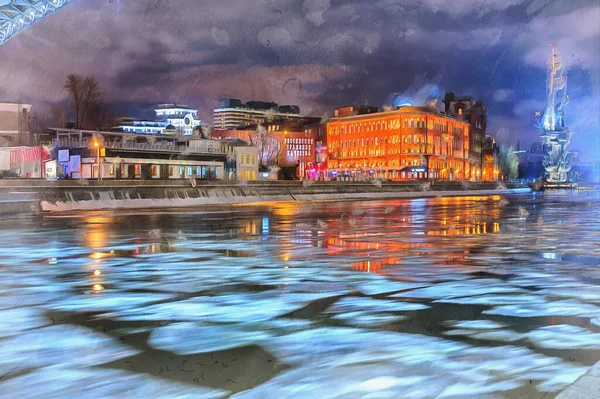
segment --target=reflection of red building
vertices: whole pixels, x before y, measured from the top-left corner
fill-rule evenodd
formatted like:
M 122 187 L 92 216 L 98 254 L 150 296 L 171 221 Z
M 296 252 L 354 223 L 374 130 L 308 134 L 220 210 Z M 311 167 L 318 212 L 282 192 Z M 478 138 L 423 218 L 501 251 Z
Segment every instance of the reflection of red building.
M 334 116 L 327 125 L 328 146 L 330 157 L 328 162 L 330 177 L 344 175 L 351 179 L 370 178 L 384 178 L 392 180 L 435 179 L 463 180 L 470 175 L 471 164 L 469 157 L 469 125 L 467 121 L 449 117 L 430 108 L 407 106 L 384 112 L 374 112 L 373 107 L 363 107 L 355 113 L 345 112 L 348 107 L 336 109 Z

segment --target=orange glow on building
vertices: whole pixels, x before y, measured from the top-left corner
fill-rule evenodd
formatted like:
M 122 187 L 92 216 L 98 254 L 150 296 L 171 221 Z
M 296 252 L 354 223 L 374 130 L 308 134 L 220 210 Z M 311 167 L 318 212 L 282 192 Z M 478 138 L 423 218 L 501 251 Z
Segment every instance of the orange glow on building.
M 328 165 L 330 177 L 346 176 L 351 179 L 370 178 L 383 178 L 396 181 L 426 179 L 465 180 L 471 177 L 470 149 L 469 144 L 470 125 L 467 121 L 449 117 L 429 108 L 408 106 L 389 111 L 339 117 L 333 117 L 327 125 L 327 137 L 329 153 Z

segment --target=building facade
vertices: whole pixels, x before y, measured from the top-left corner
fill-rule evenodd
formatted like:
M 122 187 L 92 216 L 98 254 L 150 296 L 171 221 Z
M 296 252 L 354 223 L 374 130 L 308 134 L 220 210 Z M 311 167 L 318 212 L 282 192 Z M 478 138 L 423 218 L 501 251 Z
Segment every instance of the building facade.
M 246 142 L 258 148 L 259 165 L 263 171 L 277 169 L 276 177 L 283 180 L 298 179 L 309 179 L 316 171 L 316 146 L 317 140 L 325 141 L 325 125 L 318 124 L 320 118 L 303 118 L 296 120 L 281 121 L 257 126 L 249 126 L 245 129 L 232 130 L 222 129 L 214 129 L 211 134 L 211 138 L 220 140 L 237 139 Z
M 0 146 L 20 146 L 29 145 L 30 143 L 29 120 L 30 118 L 31 104 L 8 102 L 0 102 Z
M 246 181 L 253 181 L 259 179 L 259 152 L 257 147 L 249 145 L 247 142 L 237 139 L 226 139 L 220 141 L 223 151 L 227 156 L 227 162 L 225 166 L 226 175 L 225 178 L 229 180 Z
M 327 144 L 327 127 L 326 123 L 316 123 L 312 124 L 304 125 L 304 133 L 315 140 L 315 146 L 314 150 L 315 154 L 315 158 L 308 165 L 309 170 L 306 176 L 312 180 L 323 180 L 327 179 L 327 172 L 328 158 L 329 154 Z
M 472 167 L 468 176 L 468 180 L 487 181 L 495 180 L 489 175 L 485 176 L 484 157 L 484 143 L 486 139 L 487 121 L 487 113 L 485 105 L 482 101 L 476 101 L 469 97 L 457 97 L 452 93 L 447 93 L 444 98 L 445 114 L 452 117 L 465 120 L 470 124 L 469 147 L 470 148 L 469 155 Z
M 449 117 L 430 108 L 408 106 L 389 111 L 360 114 L 332 118 L 327 124 L 327 144 L 329 153 L 328 168 L 328 177 L 334 179 L 349 179 L 382 178 L 396 181 L 422 179 L 466 180 L 471 173 L 469 130 L 470 126 L 467 121 Z
M 239 99 L 223 98 L 219 102 L 213 113 L 213 124 L 216 129 L 234 129 L 257 124 L 267 124 L 276 121 L 281 121 L 302 118 L 299 107 L 294 105 L 288 105 L 280 106 L 273 102 L 251 101 L 244 104 Z
M 186 105 L 170 104 L 159 104 L 155 110 L 156 118 L 154 121 L 131 118 L 117 118 L 116 125 L 110 130 L 140 134 L 159 134 L 191 136 L 194 130 L 200 125 L 201 121 L 197 119 L 197 114 L 198 110 L 193 109 Z
M 46 177 L 44 164 L 50 159 L 49 155 L 45 148 L 41 146 L 22 146 L 18 147 L 0 147 L 0 174 L 13 177 L 32 178 L 41 178 Z
M 486 138 L 482 151 L 483 169 L 482 167 L 483 173 L 482 181 L 498 181 L 500 176 L 499 160 L 498 158 L 499 152 L 499 148 L 497 144 L 492 136 L 488 135 Z
M 81 130 L 56 129 L 56 137 L 53 141 L 53 155 L 54 164 L 48 163 L 49 167 L 55 166 L 57 178 L 88 179 L 166 180 L 178 179 L 223 180 L 225 176 L 226 155 L 221 147 L 221 143 L 215 140 L 199 139 L 188 137 L 182 138 L 154 135 L 136 136 L 119 132 L 101 132 Z

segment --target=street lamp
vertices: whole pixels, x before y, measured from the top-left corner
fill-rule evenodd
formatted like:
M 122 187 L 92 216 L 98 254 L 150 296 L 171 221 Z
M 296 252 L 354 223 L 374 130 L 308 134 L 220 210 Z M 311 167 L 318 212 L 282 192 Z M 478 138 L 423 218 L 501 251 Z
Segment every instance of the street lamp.
M 100 161 L 100 146 L 98 141 L 94 141 L 94 146 L 97 150 L 97 155 L 98 173 L 98 179 L 101 180 L 102 180 L 101 166 Z

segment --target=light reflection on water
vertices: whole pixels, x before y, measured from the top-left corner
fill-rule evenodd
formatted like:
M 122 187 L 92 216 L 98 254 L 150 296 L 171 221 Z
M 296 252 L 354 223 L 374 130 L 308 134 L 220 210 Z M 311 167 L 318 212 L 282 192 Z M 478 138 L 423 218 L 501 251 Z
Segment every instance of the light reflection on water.
M 507 199 L 495 196 L 365 202 L 282 204 L 136 214 L 95 213 L 78 216 L 25 219 L 0 227 L 0 259 L 2 295 L 0 299 L 0 348 L 9 360 L 0 360 L 0 391 L 23 397 L 37 388 L 20 383 L 20 374 L 44 381 L 55 378 L 54 388 L 84 391 L 107 375 L 124 390 L 141 384 L 140 374 L 152 379 L 152 394 L 221 397 L 240 392 L 241 397 L 327 396 L 360 397 L 377 392 L 378 397 L 496 396 L 521 397 L 546 393 L 549 399 L 600 358 L 600 248 L 600 217 L 597 193 L 574 195 L 514 196 Z M 75 382 L 74 369 L 84 374 L 85 384 Z M 94 348 L 83 363 L 77 351 Z

